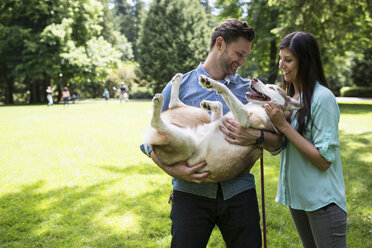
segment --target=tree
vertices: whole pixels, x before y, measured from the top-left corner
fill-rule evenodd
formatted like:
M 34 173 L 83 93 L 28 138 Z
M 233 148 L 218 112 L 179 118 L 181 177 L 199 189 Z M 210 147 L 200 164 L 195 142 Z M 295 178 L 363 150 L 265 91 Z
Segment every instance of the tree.
M 134 59 L 137 60 L 138 55 L 137 46 L 138 39 L 141 25 L 144 14 L 144 2 L 141 0 L 132 0 L 133 5 L 131 5 L 125 0 L 114 0 L 114 9 L 113 7 L 114 18 L 115 30 L 117 30 L 131 43 L 133 50 Z
M 291 32 L 300 30 L 312 33 L 318 41 L 320 48 L 326 75 L 328 76 L 329 82 L 332 89 L 336 90 L 349 81 L 350 77 L 350 62 L 354 54 L 359 55 L 364 51 L 369 48 L 372 41 L 372 4 L 367 0 L 361 0 L 357 1 L 351 0 L 318 0 L 308 1 L 286 0 L 253 0 L 249 1 L 237 0 L 233 0 L 223 1 L 219 0 L 215 3 L 221 9 L 219 18 L 226 18 L 231 17 L 242 18 L 244 10 L 248 10 L 246 19 L 250 25 L 254 27 L 256 35 L 249 61 L 248 66 L 240 69 L 238 72 L 244 76 L 259 76 L 271 83 L 277 80 L 278 64 L 278 53 L 277 49 L 280 41 L 285 35 Z
M 362 58 L 356 57 L 353 61 L 352 71 L 351 76 L 353 81 L 356 86 L 368 87 L 372 87 L 372 80 L 371 82 L 372 76 L 372 48 L 368 48 L 364 53 Z
M 319 44 L 325 69 L 325 74 L 332 78 L 331 82 L 340 81 L 344 83 L 348 80 L 343 76 L 347 73 L 345 68 L 350 68 L 348 54 L 349 52 L 360 54 L 369 47 L 372 41 L 372 18 L 371 3 L 367 0 L 361 0 L 357 1 L 351 0 L 334 0 L 330 1 L 320 0 L 309 1 L 281 0 L 270 0 L 271 6 L 285 6 L 285 12 L 280 12 L 278 27 L 271 31 L 280 37 L 284 37 L 285 34 L 298 30 L 302 30 L 312 33 L 316 38 Z M 330 85 L 332 89 L 335 85 Z
M 101 36 L 103 27 L 100 25 L 104 19 L 102 2 L 98 0 L 48 0 L 42 1 L 32 0 L 28 1 L 6 0 L 0 3 L 1 9 L 8 10 L 0 13 L 0 33 L 2 40 L 0 44 L 0 66 L 5 75 L 1 76 L 2 83 L 0 85 L 8 95 L 4 102 L 11 103 L 12 99 L 10 97 L 13 93 L 16 83 L 27 85 L 30 92 L 30 102 L 41 102 L 45 96 L 45 87 L 51 84 L 60 89 L 66 84 L 72 84 L 76 87 L 86 83 L 103 81 L 107 75 L 107 71 L 115 66 L 121 56 L 120 52 Z M 105 37 L 110 37 L 109 32 L 105 32 Z
M 198 0 L 156 0 L 151 5 L 146 18 L 142 27 L 139 43 L 139 50 L 142 56 L 138 58 L 144 77 L 150 82 L 155 92 L 160 92 L 175 73 L 180 72 L 184 73 L 196 67 L 200 61 L 206 57 L 209 49 L 209 38 L 211 34 L 203 7 Z
M 221 10 L 218 16 L 219 19 L 236 18 L 241 19 L 244 12 L 248 10 L 247 16 L 245 19 L 249 25 L 253 27 L 255 31 L 255 40 L 253 41 L 253 45 L 251 53 L 246 64 L 247 66 L 239 68 L 239 74 L 246 77 L 258 76 L 260 79 L 269 83 L 275 83 L 278 74 L 277 63 L 277 47 L 278 39 L 276 35 L 269 32 L 278 26 L 279 7 L 273 6 L 269 6 L 268 0 L 253 0 L 248 2 L 241 0 L 230 0 L 228 1 L 218 0 L 215 5 Z

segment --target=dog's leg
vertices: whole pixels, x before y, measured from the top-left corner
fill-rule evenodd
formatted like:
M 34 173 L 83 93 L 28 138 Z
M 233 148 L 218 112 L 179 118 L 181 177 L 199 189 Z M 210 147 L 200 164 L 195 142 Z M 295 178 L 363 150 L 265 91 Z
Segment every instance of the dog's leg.
M 202 108 L 207 111 L 211 111 L 212 115 L 211 117 L 211 121 L 214 121 L 219 119 L 222 118 L 223 114 L 222 103 L 218 101 L 213 101 L 203 100 L 200 104 L 201 108 Z
M 161 118 L 161 111 L 163 104 L 164 99 L 162 95 L 161 94 L 157 94 L 153 97 L 152 101 L 153 105 L 153 113 L 151 122 L 151 126 L 156 129 L 159 130 L 164 131 L 166 128 L 164 123 L 162 119 Z
M 179 98 L 179 90 L 182 79 L 183 74 L 182 73 L 178 73 L 172 78 L 171 82 L 172 86 L 171 93 L 170 102 L 168 107 L 171 108 L 177 107 L 180 106 L 185 106 L 185 105 Z
M 223 98 L 233 114 L 240 124 L 241 125 L 245 127 L 249 127 L 250 126 L 249 117 L 246 112 L 244 106 L 244 104 L 240 102 L 238 98 L 224 85 L 214 80 L 203 75 L 202 74 L 199 78 L 199 82 L 201 86 L 207 89 L 216 91 L 217 93 L 222 95 Z

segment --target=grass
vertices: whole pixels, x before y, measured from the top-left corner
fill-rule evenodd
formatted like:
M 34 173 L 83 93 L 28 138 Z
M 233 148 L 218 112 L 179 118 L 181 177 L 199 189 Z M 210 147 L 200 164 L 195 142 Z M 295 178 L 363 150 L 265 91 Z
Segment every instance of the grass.
M 80 103 L 66 107 L 59 105 L 48 107 L 44 105 L 26 106 L 4 106 L 0 108 L 0 247 L 170 247 L 170 226 L 168 197 L 172 189 L 169 177 L 140 152 L 138 147 L 142 142 L 142 135 L 148 126 L 151 114 L 151 102 L 133 102 L 121 105 L 117 102 Z M 341 112 L 340 131 L 341 150 L 348 205 L 348 247 L 372 247 L 372 171 L 372 101 L 356 103 L 340 103 Z M 279 170 L 279 158 L 265 153 L 265 185 L 268 247 L 301 247 L 287 208 L 274 201 Z M 216 228 L 207 247 L 225 247 L 220 234 Z M 256 179 L 258 193 L 260 198 L 259 164 L 252 169 Z

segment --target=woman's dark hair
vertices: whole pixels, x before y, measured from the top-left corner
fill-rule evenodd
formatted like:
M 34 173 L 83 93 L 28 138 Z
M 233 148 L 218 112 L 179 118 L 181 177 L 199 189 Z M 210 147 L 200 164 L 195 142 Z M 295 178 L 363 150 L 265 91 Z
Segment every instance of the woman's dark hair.
M 298 123 L 297 130 L 302 136 L 307 129 L 307 125 L 311 122 L 311 103 L 314 90 L 317 81 L 322 85 L 328 88 L 328 86 L 322 65 L 318 43 L 314 37 L 309 33 L 300 31 L 287 34 L 280 44 L 279 49 L 289 48 L 298 61 L 298 68 L 296 80 L 299 84 L 300 91 L 302 92 L 302 98 L 303 108 L 297 112 L 297 119 Z M 290 96 L 294 96 L 294 87 L 292 83 L 285 81 L 283 76 L 283 87 Z
M 215 44 L 218 37 L 222 37 L 227 44 L 229 44 L 234 41 L 238 40 L 238 38 L 242 37 L 249 41 L 253 41 L 255 35 L 254 30 L 254 29 L 247 24 L 247 22 L 232 18 L 233 19 L 228 19 L 226 20 L 216 28 L 212 34 L 211 38 L 210 49 L 212 49 Z

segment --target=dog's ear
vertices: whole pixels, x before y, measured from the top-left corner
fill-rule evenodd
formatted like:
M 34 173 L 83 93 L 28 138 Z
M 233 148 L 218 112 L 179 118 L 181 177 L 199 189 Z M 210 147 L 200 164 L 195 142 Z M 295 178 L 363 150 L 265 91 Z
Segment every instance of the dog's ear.
M 291 110 L 297 110 L 302 108 L 303 106 L 304 105 L 300 102 L 290 97 L 290 101 L 289 108 Z

